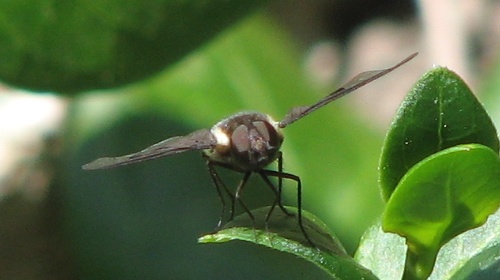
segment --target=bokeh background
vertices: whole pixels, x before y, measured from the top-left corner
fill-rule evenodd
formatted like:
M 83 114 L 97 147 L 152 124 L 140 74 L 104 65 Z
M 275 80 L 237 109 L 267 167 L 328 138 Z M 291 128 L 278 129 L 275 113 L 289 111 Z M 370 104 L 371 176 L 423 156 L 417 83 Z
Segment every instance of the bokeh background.
M 0 80 L 3 84 L 0 94 L 0 279 L 326 279 L 327 275 L 313 265 L 290 255 L 240 242 L 217 245 L 197 245 L 198 237 L 213 230 L 219 218 L 220 204 L 203 160 L 197 151 L 111 170 L 84 172 L 81 165 L 98 157 L 128 154 L 167 138 L 211 126 L 223 118 L 243 110 L 266 112 L 279 121 L 291 107 L 312 104 L 359 72 L 389 67 L 415 51 L 421 52 L 416 59 L 379 80 L 287 127 L 283 149 L 286 171 L 300 176 L 303 183 L 303 207 L 322 219 L 338 237 L 350 253 L 354 253 L 362 233 L 380 216 L 384 205 L 377 184 L 377 165 L 385 133 L 403 97 L 420 76 L 434 65 L 446 66 L 464 78 L 498 124 L 500 120 L 500 55 L 500 5 L 499 1 L 453 0 L 390 1 L 376 0 L 254 1 L 250 4 L 243 1 L 106 1 L 92 4 L 82 1 L 56 3 L 45 1 L 0 2 Z M 270 205 L 273 194 L 256 178 L 245 190 L 243 198 L 251 208 Z M 293 183 L 285 185 L 287 205 L 296 205 L 296 191 Z M 223 171 L 222 176 L 229 185 L 237 185 L 241 175 Z

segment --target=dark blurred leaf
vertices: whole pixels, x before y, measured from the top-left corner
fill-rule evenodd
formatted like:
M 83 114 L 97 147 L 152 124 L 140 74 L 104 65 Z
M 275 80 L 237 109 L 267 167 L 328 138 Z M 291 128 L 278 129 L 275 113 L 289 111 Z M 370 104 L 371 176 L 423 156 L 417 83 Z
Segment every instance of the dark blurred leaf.
M 338 240 L 318 218 L 303 210 L 303 224 L 309 237 L 314 243 L 316 247 L 312 247 L 308 242 L 301 231 L 296 218 L 285 215 L 281 210 L 276 209 L 267 223 L 265 221 L 270 208 L 269 206 L 252 211 L 255 221 L 250 220 L 249 215 L 245 213 L 237 217 L 231 222 L 226 225 L 221 231 L 201 237 L 199 243 L 218 243 L 227 242 L 233 240 L 238 240 L 250 242 L 261 245 L 281 251 L 293 254 L 311 262 L 322 268 L 327 272 L 335 279 L 377 279 L 370 271 L 359 265 L 347 254 Z M 297 208 L 286 207 L 293 213 L 297 214 Z
M 93 1 L 78 0 L 70 1 L 25 0 L 27 1 L 3 1 L 0 5 L 0 40 L 3 44 L 0 48 L 0 80 L 18 87 L 42 91 L 50 91 L 70 93 L 91 89 L 117 87 L 153 75 L 211 38 L 220 31 L 259 6 L 266 1 L 222 1 L 218 0 L 206 1 L 158 0 L 145 1 L 137 0 L 121 1 L 117 0 Z
M 494 151 L 482 145 L 474 144 L 452 147 L 437 153 L 425 159 L 410 169 L 400 182 L 389 200 L 383 216 L 383 230 L 397 234 L 406 238 L 406 242 L 409 248 L 406 266 L 412 274 L 417 275 L 419 279 L 425 279 L 431 272 L 438 252 L 441 246 L 459 234 L 483 224 L 489 215 L 495 212 L 500 207 L 500 159 Z
M 446 148 L 461 144 L 476 143 L 486 145 L 498 153 L 499 143 L 496 130 L 489 116 L 462 79 L 453 72 L 445 68 L 436 68 L 424 75 L 416 84 L 403 102 L 387 135 L 382 153 L 380 165 L 380 184 L 384 198 L 388 200 L 399 181 L 407 171 L 419 161 L 430 155 Z

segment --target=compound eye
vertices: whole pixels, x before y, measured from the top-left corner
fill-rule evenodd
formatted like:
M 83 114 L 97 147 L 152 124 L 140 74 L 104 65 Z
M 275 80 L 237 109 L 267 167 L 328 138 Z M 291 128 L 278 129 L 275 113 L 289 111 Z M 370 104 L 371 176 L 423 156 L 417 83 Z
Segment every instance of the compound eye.
M 262 121 L 254 121 L 253 124 L 257 130 L 264 139 L 269 142 L 270 141 L 270 137 L 269 130 L 266 124 Z
M 231 136 L 232 144 L 236 149 L 239 152 L 244 152 L 249 150 L 250 148 L 249 132 L 247 127 L 244 125 L 239 125 L 233 132 Z

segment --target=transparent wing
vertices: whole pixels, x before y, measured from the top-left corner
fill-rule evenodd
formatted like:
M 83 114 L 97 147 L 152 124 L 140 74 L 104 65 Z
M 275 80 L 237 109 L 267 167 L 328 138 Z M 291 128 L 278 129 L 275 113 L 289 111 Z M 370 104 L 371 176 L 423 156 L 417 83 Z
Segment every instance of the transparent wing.
M 283 128 L 292 123 L 302 118 L 312 112 L 341 97 L 385 75 L 406 63 L 415 57 L 419 53 L 414 53 L 409 56 L 397 64 L 392 67 L 386 69 L 362 72 L 350 80 L 345 84 L 341 87 L 328 95 L 315 104 L 310 106 L 304 106 L 292 108 L 287 114 L 283 120 L 279 123 L 279 127 Z
M 200 150 L 212 148 L 217 144 L 209 129 L 201 129 L 185 136 L 180 136 L 169 138 L 151 146 L 139 152 L 117 157 L 108 157 L 100 158 L 92 162 L 86 164 L 81 167 L 85 170 L 107 169 L 153 159 L 180 153 L 191 150 Z

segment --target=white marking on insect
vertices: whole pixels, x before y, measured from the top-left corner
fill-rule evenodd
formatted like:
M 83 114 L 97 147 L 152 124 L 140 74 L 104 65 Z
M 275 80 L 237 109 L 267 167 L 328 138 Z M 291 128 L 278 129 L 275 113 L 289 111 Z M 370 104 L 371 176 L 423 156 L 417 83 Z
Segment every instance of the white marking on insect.
M 217 145 L 227 146 L 231 145 L 230 144 L 229 136 L 225 133 L 227 132 L 223 132 L 220 127 L 216 126 L 214 126 L 211 130 L 212 136 L 213 134 L 217 142 Z

